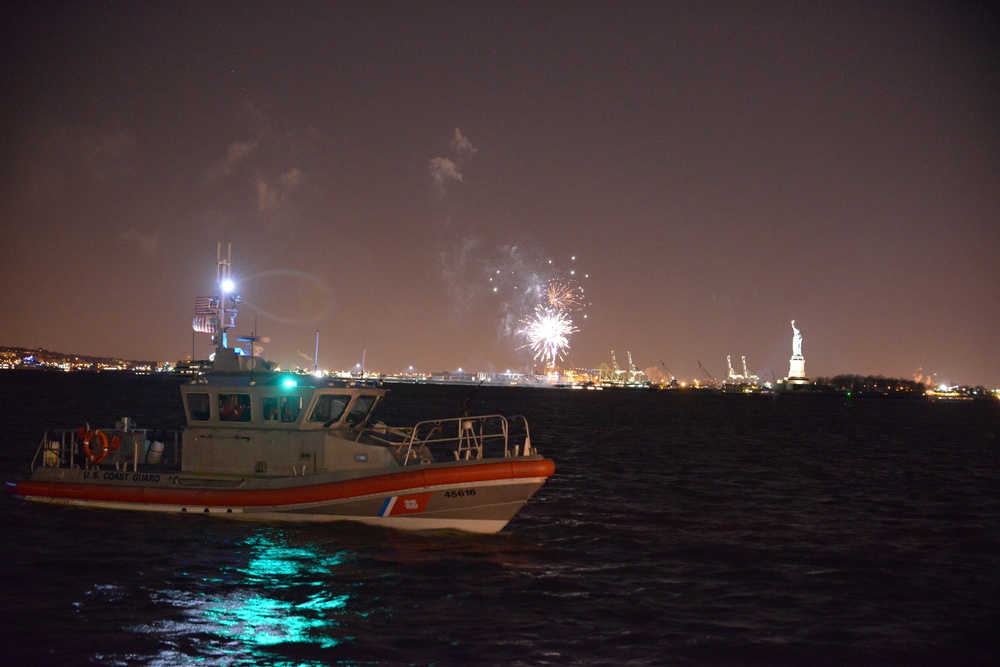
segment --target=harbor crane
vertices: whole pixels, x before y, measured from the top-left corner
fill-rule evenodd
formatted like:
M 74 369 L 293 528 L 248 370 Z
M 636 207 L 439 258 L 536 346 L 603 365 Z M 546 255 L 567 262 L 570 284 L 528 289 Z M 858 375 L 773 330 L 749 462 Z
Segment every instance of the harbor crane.
M 709 384 L 714 387 L 718 387 L 718 382 L 714 376 L 712 376 L 699 360 L 697 363 L 705 376 L 706 380 L 708 380 L 707 384 Z
M 745 383 L 756 384 L 759 380 L 758 376 L 750 374 L 747 368 L 746 356 L 742 355 L 742 374 L 736 373 L 732 365 L 731 356 L 727 354 L 727 361 L 728 369 L 727 382 L 734 384 L 740 384 Z

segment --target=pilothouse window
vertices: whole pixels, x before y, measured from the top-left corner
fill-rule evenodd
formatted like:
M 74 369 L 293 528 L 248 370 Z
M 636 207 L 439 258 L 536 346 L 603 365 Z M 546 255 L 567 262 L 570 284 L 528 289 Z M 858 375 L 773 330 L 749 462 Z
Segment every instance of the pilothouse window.
M 219 394 L 219 419 L 224 421 L 250 422 L 252 417 L 250 394 Z
M 270 396 L 263 399 L 264 418 L 266 421 L 290 423 L 295 421 L 302 407 L 302 398 L 299 396 Z
M 191 421 L 208 421 L 210 418 L 210 402 L 208 393 L 190 393 L 187 397 L 188 408 Z
M 312 422 L 332 423 L 338 421 L 343 414 L 350 400 L 350 396 L 346 395 L 321 395 L 317 400 L 316 404 L 311 413 L 309 419 Z
M 372 396 L 359 396 L 355 401 L 347 418 L 348 424 L 354 426 L 364 421 L 375 402 L 376 397 Z

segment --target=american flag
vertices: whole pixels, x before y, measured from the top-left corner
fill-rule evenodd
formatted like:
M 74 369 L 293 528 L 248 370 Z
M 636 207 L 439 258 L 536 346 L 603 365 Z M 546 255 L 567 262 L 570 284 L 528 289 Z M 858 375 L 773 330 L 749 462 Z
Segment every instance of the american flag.
M 219 321 L 217 316 L 213 316 L 199 315 L 194 318 L 192 325 L 194 331 L 203 333 L 216 334 L 219 329 Z
M 209 315 L 216 314 L 218 307 L 217 300 L 213 297 L 206 296 L 202 297 L 196 297 L 195 308 L 195 315 Z

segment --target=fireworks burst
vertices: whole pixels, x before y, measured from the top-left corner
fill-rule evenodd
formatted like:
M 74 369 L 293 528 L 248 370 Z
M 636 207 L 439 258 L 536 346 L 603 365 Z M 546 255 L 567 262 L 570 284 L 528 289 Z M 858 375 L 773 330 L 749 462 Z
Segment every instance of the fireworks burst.
M 489 268 L 487 274 L 491 291 L 499 296 L 505 316 L 501 326 L 503 333 L 521 338 L 522 344 L 516 349 L 531 348 L 535 361 L 541 361 L 551 371 L 564 358 L 569 348 L 569 338 L 579 331 L 573 320 L 587 319 L 585 311 L 589 306 L 580 279 L 590 278 L 587 274 L 578 274 L 576 270 L 561 271 L 556 268 L 552 259 L 542 261 L 532 251 L 516 246 L 505 246 L 501 262 Z M 573 255 L 570 260 L 575 263 L 577 258 Z
M 521 321 L 525 326 L 518 333 L 525 336 L 528 342 L 523 347 L 529 347 L 534 353 L 534 358 L 542 362 L 548 367 L 554 367 L 557 361 L 563 358 L 565 352 L 569 347 L 569 336 L 578 330 L 573 323 L 566 310 L 540 306 L 536 308 L 533 318 Z
M 547 294 L 547 298 L 548 306 L 555 309 L 567 311 L 579 308 L 584 305 L 584 293 L 582 287 L 569 282 L 557 281 L 553 281 L 548 285 Z

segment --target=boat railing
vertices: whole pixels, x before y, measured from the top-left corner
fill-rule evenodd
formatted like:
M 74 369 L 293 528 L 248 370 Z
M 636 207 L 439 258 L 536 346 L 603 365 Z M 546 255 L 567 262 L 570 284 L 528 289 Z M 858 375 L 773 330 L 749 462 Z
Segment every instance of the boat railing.
M 394 448 L 398 460 L 405 465 L 447 461 L 476 460 L 495 458 L 508 458 L 532 455 L 532 450 L 527 420 L 522 416 L 482 415 L 423 421 L 411 427 L 392 427 L 379 422 L 365 431 L 367 436 L 373 442 Z
M 32 471 L 39 467 L 60 468 L 102 468 L 136 472 L 141 464 L 158 465 L 172 467 L 180 465 L 181 441 L 179 432 L 156 429 L 115 428 L 111 429 L 52 429 L 45 431 L 31 464 Z

